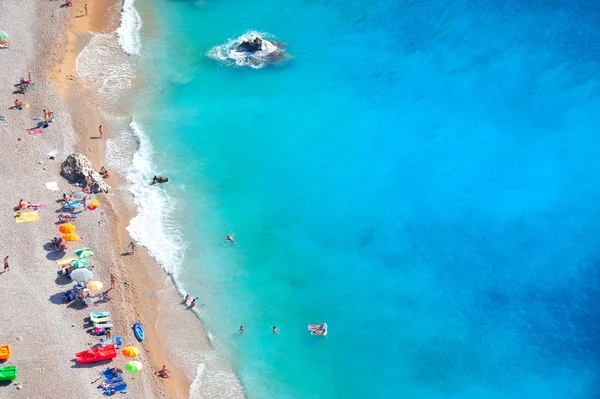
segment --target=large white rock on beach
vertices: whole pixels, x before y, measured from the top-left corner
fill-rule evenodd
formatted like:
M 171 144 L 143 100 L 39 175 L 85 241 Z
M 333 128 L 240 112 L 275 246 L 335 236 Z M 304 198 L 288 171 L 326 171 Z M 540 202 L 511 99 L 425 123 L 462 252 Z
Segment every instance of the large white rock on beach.
M 61 170 L 60 174 L 71 183 L 75 183 L 84 185 L 86 176 L 91 176 L 91 192 L 96 193 L 100 192 L 107 193 L 111 191 L 111 187 L 107 184 L 105 182 L 100 174 L 95 171 L 90 161 L 83 154 L 75 153 L 68 156 L 65 161 L 61 163 Z

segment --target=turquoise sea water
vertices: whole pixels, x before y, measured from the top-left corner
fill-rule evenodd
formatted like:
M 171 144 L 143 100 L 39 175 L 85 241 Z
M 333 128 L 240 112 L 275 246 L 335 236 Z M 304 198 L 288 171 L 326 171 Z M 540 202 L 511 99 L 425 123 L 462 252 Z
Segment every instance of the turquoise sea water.
M 134 118 L 152 144 L 154 169 L 172 179 L 164 189 L 175 202 L 170 224 L 178 229 L 170 244 L 185 248 L 185 260 L 168 265 L 186 290 L 206 304 L 199 310 L 219 350 L 230 358 L 250 398 L 499 398 L 590 399 L 600 397 L 598 348 L 600 343 L 599 204 L 600 195 L 598 39 L 599 9 L 590 2 L 394 1 L 179 1 L 155 0 L 138 5 L 143 21 L 140 63 L 152 87 L 137 98 Z M 287 43 L 292 58 L 279 65 L 258 69 L 237 67 L 208 57 L 209 50 L 253 29 Z M 327 338 L 309 336 L 305 325 L 326 321 L 330 329 Z M 237 245 L 225 245 L 224 235 L 235 234 Z M 282 331 L 278 336 L 269 332 L 274 324 Z M 247 329 L 243 336 L 236 332 L 241 324 Z

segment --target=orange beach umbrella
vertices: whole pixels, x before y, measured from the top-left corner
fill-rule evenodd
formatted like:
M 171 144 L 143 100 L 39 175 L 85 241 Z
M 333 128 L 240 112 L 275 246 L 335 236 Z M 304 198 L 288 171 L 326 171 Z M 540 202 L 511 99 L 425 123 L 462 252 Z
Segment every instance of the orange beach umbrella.
M 61 233 L 65 234 L 74 232 L 76 230 L 76 226 L 75 225 L 71 223 L 67 223 L 67 224 L 60 225 L 58 229 Z
M 136 357 L 139 353 L 139 349 L 133 346 L 126 346 L 122 351 L 123 355 L 127 357 L 132 358 Z
M 61 237 L 67 241 L 75 241 L 79 240 L 80 237 L 77 234 L 73 233 L 70 233 L 63 235 L 63 237 Z

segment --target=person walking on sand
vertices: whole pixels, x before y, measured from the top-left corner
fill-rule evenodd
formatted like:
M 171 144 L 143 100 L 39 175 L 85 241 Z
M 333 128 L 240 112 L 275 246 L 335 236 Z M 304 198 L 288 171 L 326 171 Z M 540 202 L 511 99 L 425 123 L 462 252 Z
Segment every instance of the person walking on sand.
M 137 245 L 132 241 L 128 246 L 131 250 L 129 253 L 133 255 L 136 253 L 136 249 Z
M 104 135 L 103 129 L 101 124 L 98 129 L 99 131 L 99 138 L 102 139 L 103 139 L 103 133 Z
M 84 6 L 84 10 L 85 14 L 83 15 L 88 16 L 88 8 L 86 3 Z
M 7 272 L 9 269 L 9 264 L 8 262 L 9 256 L 6 256 L 4 259 L 4 272 Z
M 243 326 L 240 326 L 239 331 L 240 333 L 244 333 L 245 330 Z
M 111 289 L 114 289 L 115 282 L 115 278 L 114 274 L 111 273 L 110 276 Z

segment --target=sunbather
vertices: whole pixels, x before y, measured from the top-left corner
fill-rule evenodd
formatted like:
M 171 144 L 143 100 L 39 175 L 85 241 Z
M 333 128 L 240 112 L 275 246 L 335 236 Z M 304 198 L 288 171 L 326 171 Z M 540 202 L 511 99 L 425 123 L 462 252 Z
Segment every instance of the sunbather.
M 167 378 L 169 377 L 169 373 L 170 371 L 165 367 L 167 366 L 163 365 L 163 368 L 157 372 L 158 376 L 162 377 L 163 378 Z
M 14 108 L 20 108 L 24 106 L 24 103 L 20 101 L 17 98 L 14 103 Z
M 16 208 L 18 210 L 24 210 L 26 209 L 31 205 L 27 202 L 26 202 L 22 199 L 21 198 Z
M 71 221 L 73 217 L 71 215 L 63 213 L 62 213 L 58 215 L 58 218 L 60 222 L 67 222 Z
M 110 176 L 108 171 L 106 170 L 104 166 L 102 166 L 99 172 L 102 177 L 104 178 L 108 178 Z

